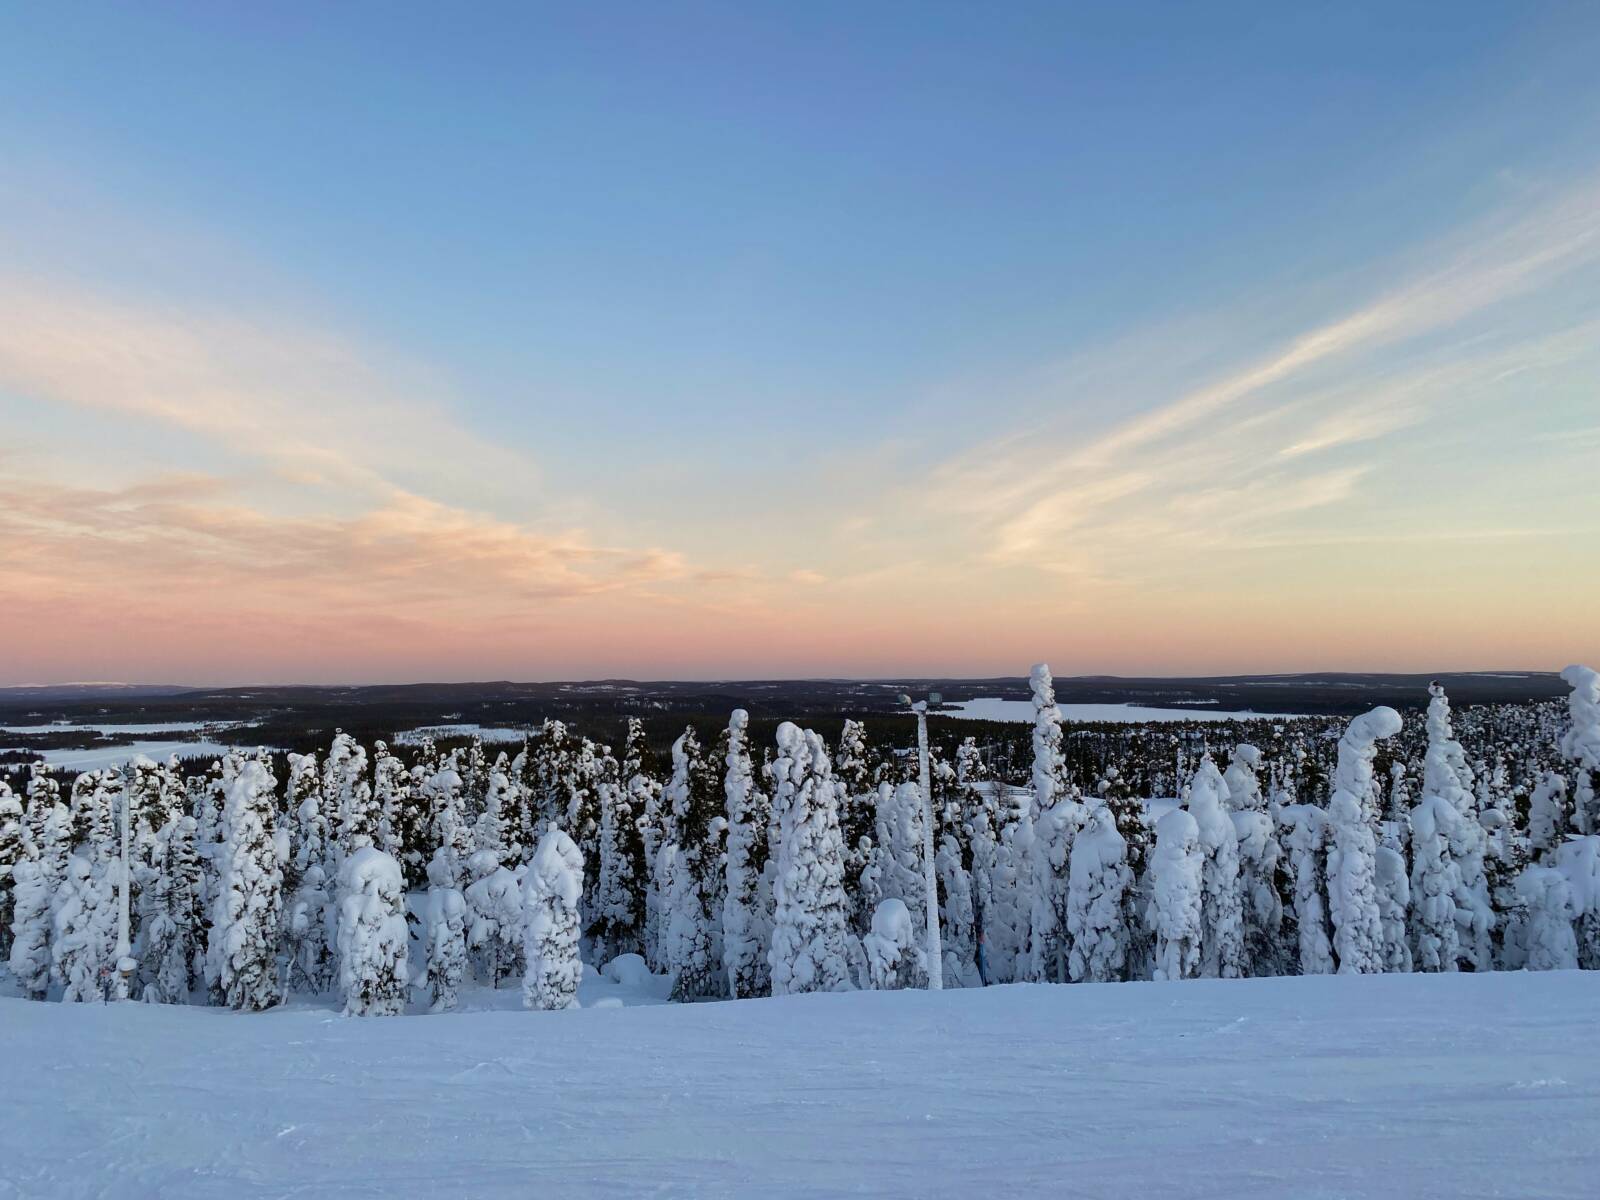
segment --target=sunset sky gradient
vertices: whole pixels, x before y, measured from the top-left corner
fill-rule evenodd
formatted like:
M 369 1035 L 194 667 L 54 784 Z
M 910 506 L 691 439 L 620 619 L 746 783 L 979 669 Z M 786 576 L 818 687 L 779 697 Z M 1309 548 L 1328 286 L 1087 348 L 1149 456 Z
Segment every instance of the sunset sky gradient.
M 1047 657 L 1060 675 L 1554 668 L 1600 653 L 1600 6 L 1577 4 L 1392 6 L 766 5 L 245 6 L 17 4 L 0 13 L 0 684 L 106 679 L 195 683 L 1018 674 Z

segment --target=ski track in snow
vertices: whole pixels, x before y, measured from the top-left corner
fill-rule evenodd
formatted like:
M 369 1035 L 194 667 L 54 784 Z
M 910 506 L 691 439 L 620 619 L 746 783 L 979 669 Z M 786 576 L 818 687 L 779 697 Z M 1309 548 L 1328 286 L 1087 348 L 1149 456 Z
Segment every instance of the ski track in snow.
M 0 998 L 0 1060 L 12 1085 L 0 1091 L 0 1196 L 322 1197 L 689 1196 L 1457 1197 L 1499 1195 L 1593 1198 L 1600 1180 L 1600 1056 L 1593 1051 L 1600 973 L 1331 977 L 808 996 L 728 1003 L 614 1008 L 656 1000 L 589 974 L 580 1012 L 471 1011 L 437 1016 L 348 1019 L 307 1003 L 252 1016 L 205 1008 L 42 1004 Z M 520 999 L 515 989 L 468 992 L 469 1005 L 511 1009 Z

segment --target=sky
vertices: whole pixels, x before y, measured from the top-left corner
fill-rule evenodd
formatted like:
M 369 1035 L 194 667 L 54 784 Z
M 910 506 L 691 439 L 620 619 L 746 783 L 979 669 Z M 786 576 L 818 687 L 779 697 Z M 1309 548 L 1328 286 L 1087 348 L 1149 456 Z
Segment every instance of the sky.
M 1592 4 L 947 4 L 9 4 L 0 10 L 0 684 L 103 680 L 195 683 L 1021 674 L 1043 658 L 1061 675 L 1557 668 L 1600 651 L 1600 8 Z

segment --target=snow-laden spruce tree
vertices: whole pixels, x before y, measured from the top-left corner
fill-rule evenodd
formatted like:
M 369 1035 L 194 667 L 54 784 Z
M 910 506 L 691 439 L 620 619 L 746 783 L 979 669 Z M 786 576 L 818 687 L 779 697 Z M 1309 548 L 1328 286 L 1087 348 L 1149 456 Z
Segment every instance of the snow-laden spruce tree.
M 577 992 L 583 971 L 579 955 L 579 908 L 583 878 L 583 863 L 576 843 L 559 829 L 552 829 L 541 840 L 527 870 L 523 893 L 523 942 L 526 965 L 523 990 L 525 1008 L 553 1011 L 578 1007 Z
M 1394 709 L 1381 706 L 1353 719 L 1340 739 L 1332 793 L 1327 810 L 1328 826 L 1327 888 L 1334 949 L 1340 974 L 1379 973 L 1385 969 L 1383 927 L 1376 882 L 1375 791 L 1373 764 L 1378 741 L 1398 734 L 1403 724 Z
M 368 761 L 366 750 L 349 734 L 337 729 L 323 766 L 322 789 L 324 811 L 333 815 L 334 839 L 340 858 L 364 846 L 376 846 L 379 813 L 373 801 L 371 784 L 366 780 Z
M 843 883 L 843 845 L 838 823 L 839 788 L 831 776 L 831 765 L 824 742 L 817 734 L 784 721 L 777 730 L 778 757 L 773 761 L 774 807 L 779 830 L 774 881 L 775 918 L 769 957 L 773 994 L 850 990 L 849 964 L 852 956 Z
M 482 808 L 473 825 L 471 843 L 473 852 L 491 851 L 499 861 L 510 861 L 513 857 L 507 844 L 505 817 L 518 811 L 516 790 L 506 752 L 501 752 L 488 772 Z
M 467 944 L 476 956 L 482 971 L 493 987 L 498 988 L 502 979 L 514 977 L 523 970 L 523 881 L 512 871 L 496 862 L 490 852 L 480 852 L 471 857 L 468 875 L 477 877 L 464 889 L 467 912 Z M 461 878 L 451 867 L 447 853 L 441 847 L 430 866 L 430 878 L 449 881 Z
M 54 898 L 66 875 L 72 832 L 70 809 L 59 801 L 59 790 L 30 789 L 31 803 L 51 804 L 35 824 L 30 810 L 29 839 L 25 846 L 25 857 L 14 866 L 14 908 L 12 918 L 12 941 L 8 962 L 12 976 L 26 996 L 42 1001 L 49 991 L 52 968 L 52 913 Z
M 1203 860 L 1198 826 L 1189 812 L 1177 807 L 1161 817 L 1156 824 L 1156 843 L 1150 861 L 1150 899 L 1147 919 L 1155 935 L 1154 979 L 1159 980 L 1178 980 L 1192 977 L 1200 971 L 1201 955 L 1203 885 L 1202 880 Z
M 209 954 L 215 958 L 220 986 L 227 1006 L 244 1011 L 260 1011 L 282 1002 L 277 960 L 281 921 L 282 877 L 273 837 L 275 780 L 264 757 L 244 760 L 229 786 L 223 815 L 219 891 L 212 927 Z
M 1237 744 L 1224 777 L 1228 806 L 1237 841 L 1238 871 L 1244 922 L 1244 964 L 1249 974 L 1266 976 L 1286 973 L 1290 955 L 1283 943 L 1283 909 L 1277 881 L 1282 849 L 1257 773 L 1261 760 L 1261 750 L 1250 744 Z
M 768 963 L 772 916 L 761 886 L 762 871 L 768 857 L 767 832 L 770 805 L 757 783 L 748 743 L 748 712 L 735 708 L 729 721 L 724 780 L 725 816 L 727 826 L 725 868 L 726 878 L 722 917 L 724 966 L 731 993 L 735 998 L 765 995 L 770 991 L 770 967 Z
M 1025 883 L 1019 870 L 1019 885 L 1026 885 L 1030 908 L 1028 979 L 1040 982 L 1066 982 L 1068 977 L 1066 913 L 1071 842 L 1087 815 L 1066 779 L 1060 714 L 1055 699 L 1052 676 L 1048 665 L 1040 662 L 1030 670 L 1030 687 L 1034 711 L 1032 781 L 1033 797 L 1028 821 L 1020 835 L 1030 851 Z
M 1028 979 L 1035 982 L 1066 983 L 1069 979 L 1069 944 L 1068 923 L 1070 854 L 1075 837 L 1088 815 L 1074 788 L 1064 786 L 1053 805 L 1035 814 L 1032 821 L 1028 871 L 1030 909 Z
M 373 768 L 372 806 L 376 816 L 376 828 L 373 844 L 385 853 L 398 860 L 402 853 L 402 813 L 410 786 L 410 773 L 399 758 L 392 754 L 384 740 L 374 742 Z
M 1404 861 L 1408 853 L 1409 843 L 1409 819 L 1412 803 L 1404 763 L 1396 759 L 1390 764 L 1390 784 L 1388 789 L 1385 809 L 1379 832 L 1379 843 L 1396 851 Z
M 911 915 L 905 903 L 894 896 L 881 901 L 874 912 L 871 931 L 861 940 L 870 984 L 874 990 L 896 990 L 909 987 L 918 988 L 925 986 L 927 977 L 925 956 Z
M 1542 864 L 1551 858 L 1571 828 L 1571 814 L 1565 777 L 1554 771 L 1546 771 L 1532 792 L 1529 803 L 1529 837 L 1530 851 L 1534 860 Z
M 1238 978 L 1245 973 L 1244 919 L 1239 874 L 1237 834 L 1232 820 L 1223 803 L 1228 790 L 1213 760 L 1206 753 L 1191 782 L 1188 809 L 1196 824 L 1202 861 L 1201 876 L 1202 891 L 1201 976 L 1209 978 Z
M 1526 957 L 1524 965 L 1527 970 L 1574 970 L 1579 968 L 1578 944 L 1574 930 L 1577 910 L 1571 885 L 1563 872 L 1551 867 L 1533 865 L 1524 868 L 1517 879 L 1516 889 L 1524 914 L 1521 929 L 1521 937 Z
M 1574 664 L 1563 669 L 1561 678 L 1572 688 L 1569 698 L 1570 726 L 1561 738 L 1560 749 L 1563 757 L 1575 766 L 1576 782 L 1573 791 L 1574 806 L 1573 821 L 1576 832 L 1585 835 L 1600 835 L 1600 673 L 1586 666 Z
M 1413 808 L 1410 819 L 1412 862 L 1410 885 L 1410 927 L 1414 968 L 1426 972 L 1453 972 L 1457 970 L 1459 943 L 1455 898 L 1460 888 L 1460 874 L 1451 849 L 1453 827 L 1462 820 L 1453 805 L 1441 796 L 1424 793 Z
M 1494 920 L 1484 862 L 1488 840 L 1479 822 L 1471 772 L 1461 746 L 1454 736 L 1449 703 L 1442 686 L 1430 684 L 1426 726 L 1428 740 L 1423 785 L 1424 796 L 1437 796 L 1451 805 L 1460 819 L 1449 823 L 1450 852 L 1457 871 L 1455 902 L 1461 957 L 1476 970 L 1491 970 L 1493 965 L 1492 931 Z
M 136 947 L 140 961 L 140 977 L 144 982 L 142 997 L 147 1002 L 177 1004 L 188 1003 L 197 938 L 194 923 L 195 893 L 199 885 L 199 865 L 193 850 L 194 819 L 181 811 L 156 832 L 148 879 L 141 891 L 140 945 Z
M 287 864 L 286 881 L 297 885 L 305 869 L 313 862 L 321 864 L 325 858 L 330 826 L 321 806 L 320 775 L 315 754 L 291 754 L 287 756 L 288 771 L 285 786 L 283 813 L 291 829 L 291 862 Z
M 877 790 L 869 757 L 864 725 L 859 721 L 847 719 L 844 723 L 834 760 L 835 779 L 841 785 L 840 826 L 845 849 L 845 885 L 847 896 L 858 897 L 860 889 L 860 877 L 870 862 L 870 843 L 874 836 L 876 817 L 875 801 Z M 861 913 L 861 919 L 870 924 L 872 912 Z
M 721 847 L 725 802 L 723 773 L 704 753 L 692 725 L 672 745 L 673 773 L 662 799 L 669 819 L 657 855 L 654 875 L 660 924 L 657 936 L 660 969 L 674 978 L 673 997 L 680 1000 L 725 996 L 728 988 L 723 967 L 721 938 L 722 876 Z
M 599 782 L 600 828 L 598 842 L 599 867 L 596 878 L 595 893 L 589 903 L 590 923 L 587 932 L 594 949 L 594 961 L 602 964 L 621 954 L 638 953 L 642 950 L 640 890 L 634 873 L 636 858 L 629 850 L 629 839 L 638 835 L 631 829 L 632 815 L 627 795 L 619 776 L 609 773 Z
M 904 782 L 892 788 L 886 785 L 878 791 L 876 807 L 876 839 L 872 849 L 873 878 L 878 899 L 895 898 L 902 900 L 911 914 L 925 913 L 926 889 L 922 858 L 924 839 L 925 806 L 917 782 Z
M 51 907 L 52 978 L 63 987 L 64 1002 L 102 1001 L 108 998 L 108 986 L 115 967 L 115 948 L 117 933 L 117 902 L 112 873 L 97 865 L 86 850 L 71 854 Z
M 1335 970 L 1327 898 L 1326 853 L 1329 836 L 1327 814 L 1321 809 L 1307 803 L 1280 806 L 1279 813 L 1284 832 L 1281 840 L 1286 852 L 1293 890 L 1293 903 L 1300 973 L 1305 975 L 1330 974 Z
M 429 826 L 435 855 L 442 853 L 454 887 L 465 883 L 463 876 L 466 861 L 472 854 L 471 830 L 463 811 L 463 779 L 456 768 L 454 755 L 449 755 L 425 784 L 429 814 Z
M 1118 831 L 1115 816 L 1105 804 L 1092 807 L 1086 826 L 1074 837 L 1070 858 L 1067 927 L 1071 942 L 1069 969 L 1073 982 L 1109 982 L 1125 979 L 1128 960 L 1127 898 L 1133 882 L 1124 839 Z
M 676 885 L 677 848 L 681 841 L 679 823 L 689 804 L 697 773 L 703 768 L 701 747 L 696 733 L 690 725 L 671 747 L 671 774 L 656 798 L 651 830 L 646 831 L 647 840 L 654 841 L 647 892 L 646 917 L 650 932 L 646 939 L 647 961 L 653 973 L 670 973 L 665 942 L 671 918 L 670 893 Z
M 1410 900 L 1410 893 L 1405 861 L 1400 852 L 1391 846 L 1381 845 L 1376 847 L 1374 862 L 1374 880 L 1379 910 L 1382 941 L 1381 957 L 1383 971 L 1404 973 L 1413 970 L 1413 962 L 1409 941 L 1407 916 Z
M 983 912 L 986 958 L 991 982 L 1002 983 L 1020 981 L 1027 976 L 1031 963 L 1030 937 L 1032 918 L 1031 858 L 1032 824 L 1028 811 L 1032 802 L 1030 792 L 1006 791 L 1007 801 L 1003 808 L 1004 821 L 996 850 L 990 907 Z
M 1591 834 L 1567 839 L 1557 851 L 1553 865 L 1562 872 L 1570 887 L 1575 912 L 1579 966 L 1586 970 L 1600 969 L 1600 835 Z
M 428 893 L 426 913 L 426 982 L 431 1000 L 430 1011 L 441 1012 L 454 1009 L 458 1002 L 459 987 L 467 967 L 466 931 L 467 909 L 463 893 L 452 884 L 444 861 L 436 857 L 430 864 L 430 887 Z
M 343 859 L 339 884 L 338 951 L 340 983 L 346 1016 L 398 1015 L 404 1011 L 409 983 L 407 966 L 408 932 L 404 907 L 404 885 L 398 861 L 371 846 L 362 846 Z
M 12 924 L 15 908 L 14 885 L 15 866 L 25 858 L 23 825 L 23 813 L 21 802 L 4 779 L 0 779 L 0 958 L 8 958 L 12 941 Z
M 976 964 L 977 933 L 970 874 L 963 866 L 961 848 L 954 834 L 947 832 L 942 835 L 935 862 L 939 883 L 943 982 L 946 987 L 979 987 L 981 980 Z

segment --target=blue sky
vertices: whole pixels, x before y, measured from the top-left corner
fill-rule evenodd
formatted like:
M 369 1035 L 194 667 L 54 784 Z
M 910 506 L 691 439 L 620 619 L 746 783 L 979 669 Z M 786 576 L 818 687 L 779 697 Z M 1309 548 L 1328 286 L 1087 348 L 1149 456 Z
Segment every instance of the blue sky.
M 1291 517 L 1271 530 L 1277 553 L 1320 517 L 1341 536 L 1370 536 L 1398 505 L 1442 539 L 1531 524 L 1514 477 L 1464 526 L 1475 493 L 1418 494 L 1416 457 L 1457 437 L 1479 481 L 1518 459 L 1539 479 L 1597 423 L 1583 322 L 1598 315 L 1589 240 L 1559 242 L 1555 270 L 1538 253 L 1563 213 L 1583 215 L 1600 158 L 1600 10 L 1591 5 L 470 5 L 22 5 L 0 17 L 0 267 L 82 336 L 49 365 L 0 357 L 0 402 L 35 470 L 59 479 L 64 437 L 104 486 L 209 471 L 258 515 L 352 519 L 388 503 L 387 489 L 539 535 L 677 557 L 682 575 L 606 590 L 614 621 L 647 630 L 663 619 L 697 647 L 729 603 L 746 604 L 750 645 L 771 644 L 758 614 L 807 607 L 806 642 L 782 656 L 733 655 L 727 669 L 848 670 L 859 650 L 827 635 L 827 612 L 902 612 L 908 593 L 948 597 L 881 668 L 981 666 L 987 595 L 1174 587 L 1121 553 L 1151 522 L 1087 510 L 1018 541 L 1023 511 L 976 513 L 964 502 L 1015 445 L 1058 458 L 1434 276 L 1507 237 L 1474 278 L 1493 292 L 1481 305 L 1295 368 L 1251 395 L 1308 414 L 1279 450 L 1301 445 L 1327 398 L 1396 413 L 1383 388 L 1487 354 L 1507 380 L 1544 370 L 1532 405 L 1504 384 L 1446 423 L 1428 403 L 1382 434 L 1392 458 L 1276 476 L 1233 500 Z M 150 324 L 206 348 L 205 383 L 184 400 L 99 414 L 91 436 L 80 414 L 111 404 L 103 348 L 161 341 Z M 283 479 L 283 460 L 307 453 L 216 422 L 207 389 L 228 386 L 241 411 L 329 426 L 372 479 Z M 1245 646 L 1231 629 L 1217 658 L 1185 657 L 1194 668 L 1277 663 L 1294 645 Z M 546 649 L 588 630 L 556 604 L 530 636 L 526 674 Z M 1568 562 L 1595 534 L 1567 513 L 1531 564 Z M 988 617 L 1048 644 L 1056 614 L 999 605 Z M 1029 484 L 1028 512 L 1084 499 L 1058 477 Z M 1494 423 L 1515 402 L 1539 442 L 1509 448 Z M 1349 635 L 1334 653 L 1311 645 L 1283 668 L 1343 663 Z M 1500 287 L 1528 254 L 1542 272 L 1528 286 Z M 1075 612 L 1088 622 L 1124 607 L 1110 595 Z M 1571 490 L 1539 496 L 1542 515 L 1570 506 Z M 964 603 L 943 586 L 945 569 L 974 590 Z M 751 589 L 735 601 L 713 582 L 738 576 Z M 1087 566 L 1075 551 L 1099 535 L 1108 546 Z M 184 392 L 153 365 L 152 395 Z M 376 420 L 401 429 L 362 447 Z

